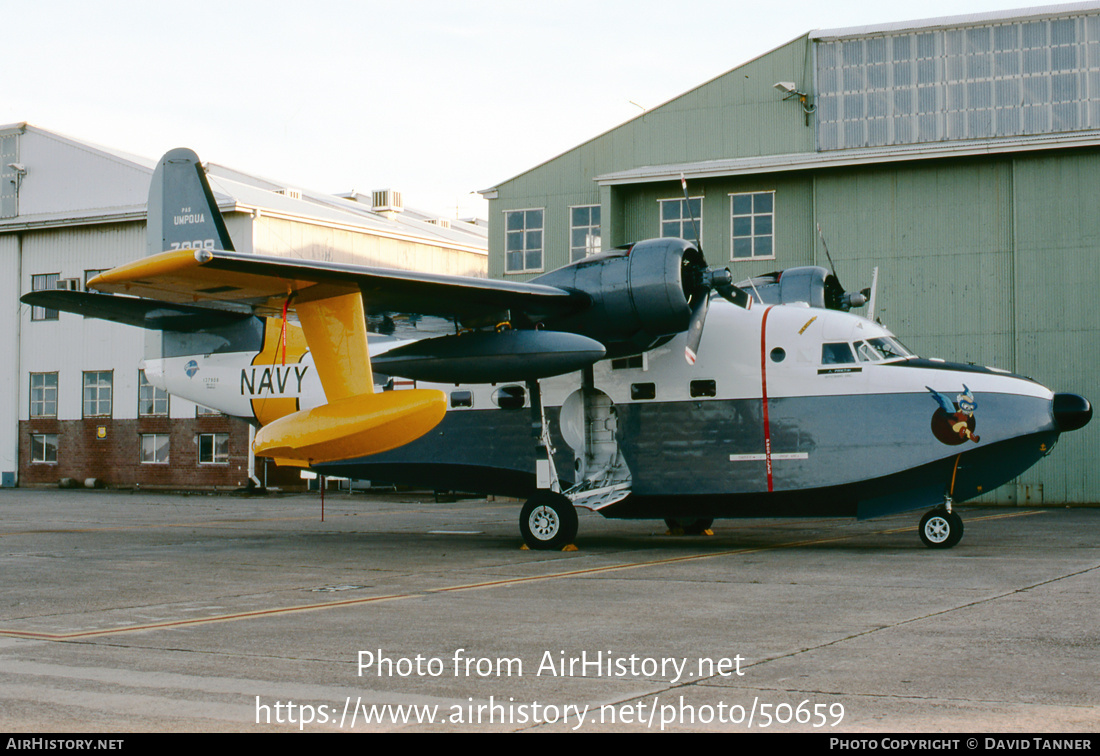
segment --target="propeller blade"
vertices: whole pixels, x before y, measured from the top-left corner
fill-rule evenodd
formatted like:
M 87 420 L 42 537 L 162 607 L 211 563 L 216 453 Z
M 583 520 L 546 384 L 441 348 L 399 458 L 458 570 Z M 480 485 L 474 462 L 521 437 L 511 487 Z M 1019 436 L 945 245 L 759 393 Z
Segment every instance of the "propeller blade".
M 687 334 L 687 342 L 685 348 L 685 359 L 690 366 L 695 364 L 699 347 L 701 341 L 704 324 L 709 305 L 709 295 L 705 294 L 699 297 L 699 301 L 692 312 Z
M 748 292 L 732 284 L 715 284 L 714 288 L 723 298 L 735 305 L 744 309 L 749 309 L 751 306 L 752 299 Z
M 732 283 L 732 275 L 728 268 L 709 269 L 701 256 L 691 267 L 691 283 L 689 287 L 693 303 L 687 333 L 687 340 L 685 348 L 685 358 L 689 365 L 695 364 L 702 336 L 702 332 L 709 305 L 709 298 L 712 291 L 716 291 L 729 302 L 745 309 L 750 308 L 752 300 L 748 293 Z

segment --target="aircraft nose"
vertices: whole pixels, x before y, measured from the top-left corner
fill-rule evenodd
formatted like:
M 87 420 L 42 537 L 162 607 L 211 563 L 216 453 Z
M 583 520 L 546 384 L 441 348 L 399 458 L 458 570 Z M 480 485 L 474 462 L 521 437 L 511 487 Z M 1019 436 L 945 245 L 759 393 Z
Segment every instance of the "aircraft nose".
M 1091 419 L 1093 411 L 1090 402 L 1085 398 L 1079 395 L 1070 393 L 1057 393 L 1052 400 L 1052 406 L 1056 424 L 1060 432 L 1066 432 L 1078 429 L 1086 425 Z

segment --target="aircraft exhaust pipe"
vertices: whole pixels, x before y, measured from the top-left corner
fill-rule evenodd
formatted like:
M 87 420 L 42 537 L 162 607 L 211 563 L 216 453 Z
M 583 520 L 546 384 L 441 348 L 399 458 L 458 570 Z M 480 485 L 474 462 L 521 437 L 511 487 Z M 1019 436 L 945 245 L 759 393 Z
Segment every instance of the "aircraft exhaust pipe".
M 1085 398 L 1079 395 L 1070 393 L 1057 393 L 1052 400 L 1052 409 L 1059 432 L 1066 432 L 1076 430 L 1086 425 L 1091 419 L 1093 411 L 1090 402 Z

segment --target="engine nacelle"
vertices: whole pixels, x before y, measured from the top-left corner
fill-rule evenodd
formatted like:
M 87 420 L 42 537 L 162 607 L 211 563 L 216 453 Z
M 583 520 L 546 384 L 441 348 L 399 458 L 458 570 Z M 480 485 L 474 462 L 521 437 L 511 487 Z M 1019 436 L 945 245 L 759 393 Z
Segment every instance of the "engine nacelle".
M 738 287 L 749 292 L 758 303 L 768 305 L 807 303 L 810 307 L 847 311 L 867 304 L 868 292 L 845 292 L 836 276 L 821 266 L 801 266 L 756 277 L 739 283 Z
M 702 255 L 694 245 L 682 239 L 666 238 L 640 242 L 625 250 L 619 249 L 585 259 L 537 278 L 533 282 L 581 292 L 589 297 L 590 305 L 577 314 L 545 320 L 543 324 L 548 329 L 567 331 L 587 336 L 605 345 L 608 358 L 640 353 L 659 345 L 687 329 L 691 314 L 689 299 L 700 287 L 698 277 L 707 269 Z

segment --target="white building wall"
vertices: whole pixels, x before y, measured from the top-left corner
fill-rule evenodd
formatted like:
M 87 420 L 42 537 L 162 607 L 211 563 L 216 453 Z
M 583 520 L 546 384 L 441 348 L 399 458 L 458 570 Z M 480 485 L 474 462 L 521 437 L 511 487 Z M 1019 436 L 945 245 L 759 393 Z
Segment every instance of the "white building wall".
M 20 342 L 20 404 L 18 418 L 29 419 L 29 373 L 58 372 L 58 420 L 80 419 L 83 415 L 82 398 L 83 370 L 113 370 L 112 417 L 116 419 L 136 418 L 137 409 L 137 373 L 143 353 L 143 335 L 140 329 L 62 312 L 56 320 L 33 321 L 30 307 L 23 305 L 19 314 Z M 70 228 L 24 233 L 22 248 L 22 292 L 32 291 L 32 275 L 57 273 L 63 278 L 79 278 L 82 288 L 86 271 L 110 268 L 142 256 L 145 248 L 145 223 Z
M 5 303 L 4 316 L 0 322 L 0 354 L 8 356 L 0 370 L 0 474 L 4 486 L 11 486 L 16 482 L 18 466 L 18 427 L 20 392 L 19 332 L 21 321 L 20 309 L 28 309 L 19 302 L 20 290 L 20 234 L 0 236 L 0 302 Z
M 126 159 L 115 153 L 108 154 L 95 151 L 77 141 L 31 127 L 20 136 L 20 159 L 27 171 L 20 186 L 19 209 L 21 217 L 61 214 L 71 217 L 79 215 L 79 211 L 129 207 L 144 209 L 154 162 L 138 158 Z
M 391 238 L 370 233 L 262 216 L 253 226 L 253 250 L 258 254 L 271 255 L 418 271 L 429 271 L 434 273 L 475 277 L 486 277 L 486 257 L 485 253 L 446 248 L 423 242 Z

